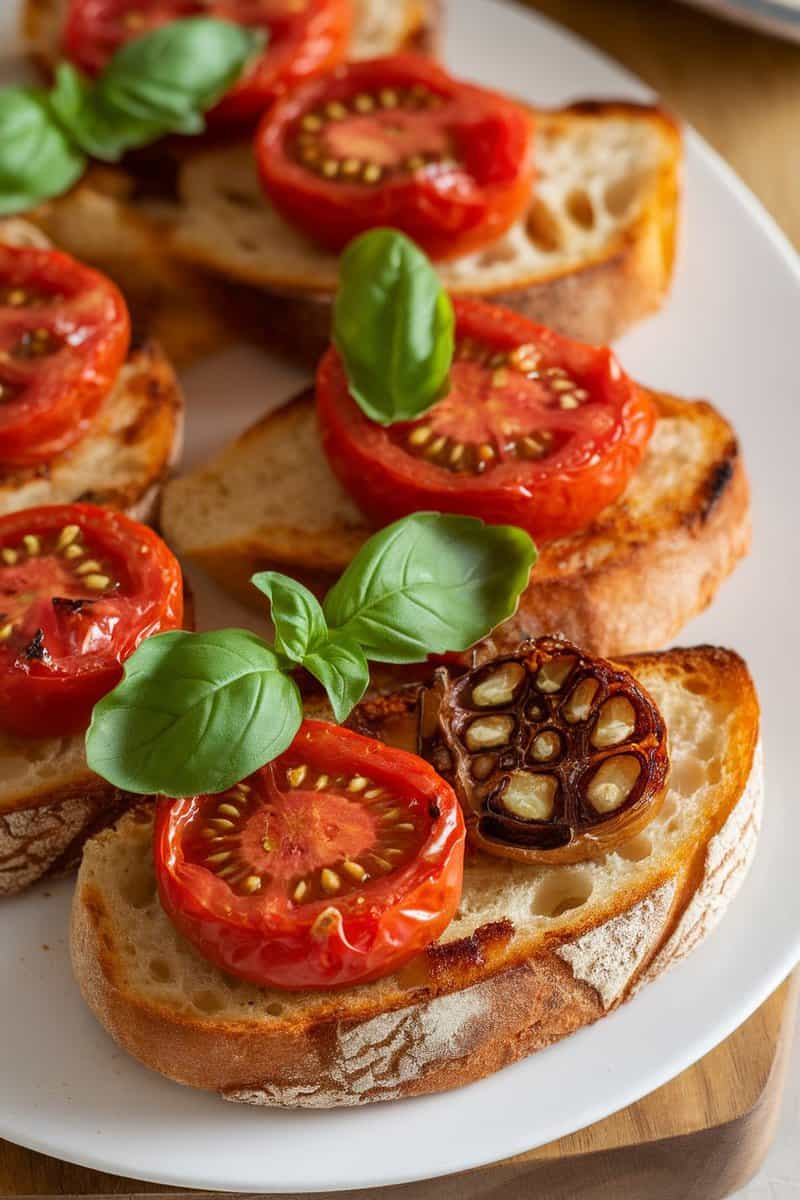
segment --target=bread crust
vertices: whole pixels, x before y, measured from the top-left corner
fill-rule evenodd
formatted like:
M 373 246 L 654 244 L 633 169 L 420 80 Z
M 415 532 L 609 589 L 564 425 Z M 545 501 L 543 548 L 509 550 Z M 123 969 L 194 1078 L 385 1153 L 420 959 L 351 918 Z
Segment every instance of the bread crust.
M 738 712 L 734 729 L 724 755 L 731 769 L 724 796 L 698 828 L 693 856 L 677 858 L 645 887 L 616 895 L 612 907 L 530 946 L 512 944 L 513 927 L 508 920 L 479 927 L 470 937 L 429 948 L 417 970 L 371 1002 L 356 990 L 333 994 L 315 1007 L 313 1019 L 296 1019 L 290 1013 L 265 1021 L 201 1020 L 138 994 L 128 986 L 104 895 L 89 881 L 79 878 L 72 918 L 73 969 L 87 1003 L 114 1038 L 140 1061 L 181 1083 L 220 1092 L 225 1098 L 254 1104 L 317 1107 L 360 1104 L 434 1092 L 472 1082 L 600 1018 L 665 969 L 713 927 L 744 876 L 754 853 L 762 802 L 761 762 L 758 747 L 758 704 L 747 669 L 736 654 L 709 647 L 666 652 L 660 659 L 668 671 L 682 671 Z M 658 663 L 659 656 L 643 655 L 625 661 L 635 671 Z
M 719 587 L 749 549 L 751 536 L 749 486 L 735 433 L 721 415 L 704 401 L 691 402 L 652 392 L 660 419 L 666 422 L 686 416 L 703 440 L 703 467 L 696 487 L 678 489 L 644 519 L 627 494 L 600 514 L 588 529 L 540 547 L 540 556 L 515 616 L 494 632 L 490 646 L 500 652 L 523 637 L 558 631 L 596 654 L 624 654 L 662 647 L 711 602 Z M 249 579 L 254 572 L 267 569 L 290 574 L 323 596 L 372 531 L 361 517 L 347 524 L 333 513 L 329 524 L 315 530 L 272 521 L 218 544 L 186 544 L 175 525 L 173 508 L 187 503 L 184 480 L 178 480 L 166 490 L 162 519 L 167 533 L 179 549 L 247 604 L 258 603 Z M 238 444 L 257 441 L 275 429 L 278 437 L 289 438 L 312 402 L 310 393 L 303 393 L 244 432 Z
M 38 467 L 17 468 L 0 466 L 0 514 L 44 504 L 84 501 L 121 510 L 138 521 L 148 522 L 157 514 L 161 488 L 179 459 L 183 447 L 184 402 L 174 369 L 156 342 L 148 341 L 133 347 L 113 387 L 100 408 L 91 431 L 81 441 L 47 463 Z
M 628 654 L 642 647 L 657 649 L 672 640 L 689 620 L 708 606 L 724 581 L 750 549 L 751 533 L 749 484 L 735 435 L 708 404 L 697 402 L 715 430 L 715 453 L 689 503 L 668 514 L 656 528 L 622 529 L 622 521 L 600 519 L 586 534 L 545 545 L 517 614 L 494 638 L 502 646 L 555 629 L 597 653 Z M 587 567 L 599 541 L 624 535 L 622 552 L 595 567 Z M 563 564 L 577 544 L 584 564 L 579 572 L 564 571 Z M 661 394 L 656 398 L 662 416 L 674 413 L 681 402 Z
M 79 860 L 82 847 L 88 837 L 111 823 L 130 805 L 134 798 L 86 771 L 86 780 L 65 784 L 43 795 L 31 797 L 31 802 L 25 806 L 0 809 L 0 898 L 17 894 L 45 877 L 63 873 L 73 868 Z
M 87 501 L 126 512 L 130 517 L 147 523 L 157 511 L 161 487 L 180 457 L 183 444 L 184 400 L 173 366 L 155 340 L 134 336 L 126 360 L 92 422 L 91 429 L 80 441 L 44 464 L 26 468 L 0 464 L 0 515 L 39 505 Z M 0 242 L 15 247 L 49 249 L 53 242 L 39 227 L 19 218 L 0 220 Z
M 66 873 L 78 866 L 85 841 L 107 827 L 134 804 L 142 803 L 142 797 L 117 788 L 89 769 L 81 734 L 59 739 L 32 739 L 30 761 L 35 764 L 45 757 L 58 764 L 58 776 L 53 780 L 27 772 L 9 771 L 9 756 L 24 759 L 29 758 L 24 740 L 0 733 L 0 899 L 16 894 L 45 878 Z M 195 629 L 194 601 L 188 582 L 184 577 L 184 629 Z

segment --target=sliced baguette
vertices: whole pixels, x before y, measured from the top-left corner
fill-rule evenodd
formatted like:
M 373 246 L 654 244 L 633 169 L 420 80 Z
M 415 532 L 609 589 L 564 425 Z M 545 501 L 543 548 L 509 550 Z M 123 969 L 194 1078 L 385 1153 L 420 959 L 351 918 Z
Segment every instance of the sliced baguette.
M 133 797 L 117 790 L 90 771 L 86 763 L 83 737 L 19 739 L 0 733 L 0 898 L 18 893 L 45 876 L 67 869 L 77 861 L 82 844 L 91 833 L 113 821 L 132 801 Z
M 20 468 L 0 464 L 0 515 L 28 507 L 81 500 L 120 509 L 139 521 L 151 521 L 158 506 L 161 487 L 180 456 L 183 440 L 183 397 L 172 366 L 156 342 L 145 341 L 132 347 L 113 387 L 101 406 L 89 434 L 45 465 Z M 41 230 L 24 220 L 0 220 L 0 243 L 46 249 L 51 243 Z
M 607 508 L 587 530 L 544 546 L 516 616 L 495 633 L 497 648 L 555 629 L 597 653 L 624 653 L 663 646 L 705 605 L 750 545 L 749 490 L 733 429 L 709 404 L 655 395 L 660 417 L 644 460 L 620 501 Z M 331 472 L 319 443 L 312 396 L 304 394 L 268 415 L 202 467 L 171 482 L 165 490 L 161 518 L 165 534 L 173 546 L 246 602 L 259 603 L 248 578 L 257 570 L 274 569 L 288 573 L 322 594 L 345 568 L 372 530 Z
M 234 312 L 238 311 L 224 286 L 174 262 L 165 250 L 169 224 L 151 205 L 146 214 L 137 201 L 137 181 L 124 169 L 94 165 L 67 195 L 42 204 L 25 215 L 53 241 L 76 258 L 105 272 L 121 287 L 129 304 L 135 328 L 157 339 L 178 367 L 221 349 L 238 335 Z
M 77 864 L 86 839 L 112 822 L 140 798 L 116 788 L 90 770 L 86 760 L 84 734 L 57 737 L 23 738 L 10 735 L 0 730 L 0 898 L 16 894 L 43 878 L 68 871 Z M 194 629 L 194 606 L 191 591 L 184 579 L 184 628 Z
M 430 53 L 437 47 L 440 35 L 442 0 L 353 0 L 354 27 L 350 58 L 369 58 L 408 48 Z M 24 0 L 21 26 L 24 39 L 32 58 L 47 73 L 52 72 L 60 55 L 60 39 L 68 0 Z
M 178 367 L 220 349 L 244 332 L 263 338 L 263 318 L 253 296 L 184 265 L 169 254 L 167 244 L 173 220 L 182 218 L 173 205 L 162 204 L 177 166 L 173 154 L 162 147 L 143 158 L 144 174 L 130 167 L 116 168 L 95 165 L 67 195 L 43 204 L 27 215 L 57 244 L 76 257 L 107 272 L 124 289 L 137 325 L 160 342 Z M 440 0 L 357 0 L 352 57 L 369 57 L 406 48 L 432 53 L 437 43 L 440 18 Z M 22 33 L 33 60 L 49 75 L 57 61 L 66 0 L 24 0 Z M 194 147 L 182 145 L 177 157 L 194 153 Z
M 529 210 L 503 238 L 479 252 L 441 264 L 439 273 L 450 292 L 497 301 L 580 339 L 604 344 L 663 303 L 673 264 L 681 144 L 675 123 L 659 109 L 631 104 L 587 102 L 565 110 L 538 113 L 537 138 L 538 173 Z M 249 143 L 193 155 L 182 167 L 179 178 L 180 205 L 171 242 L 174 253 L 190 263 L 212 269 L 227 278 L 263 289 L 263 327 L 272 339 L 313 362 L 328 340 L 331 304 L 337 283 L 338 261 L 291 227 L 270 204 L 260 188 Z
M 157 513 L 162 486 L 180 456 L 183 438 L 183 404 L 180 388 L 171 365 L 155 342 L 149 342 L 132 349 L 113 388 L 104 401 L 87 436 L 43 467 L 13 468 L 0 465 L 0 515 L 32 506 L 83 501 L 120 509 L 133 518 L 148 523 Z
M 572 867 L 528 867 L 472 852 L 467 861 L 462 904 L 445 936 L 403 971 L 380 981 L 334 993 L 280 993 L 232 980 L 200 958 L 170 925 L 156 898 L 151 851 L 151 813 L 143 806 L 88 843 L 74 896 L 71 938 L 73 969 L 85 999 L 106 1030 L 134 1057 L 172 1079 L 253 1104 L 319 1107 L 350 1105 L 439 1091 L 473 1081 L 598 1019 L 675 961 L 712 929 L 731 900 L 752 859 L 760 821 L 762 790 L 756 693 L 744 663 L 730 651 L 703 647 L 625 660 L 660 706 L 669 730 L 672 766 L 668 795 L 656 819 L 629 844 L 599 860 Z

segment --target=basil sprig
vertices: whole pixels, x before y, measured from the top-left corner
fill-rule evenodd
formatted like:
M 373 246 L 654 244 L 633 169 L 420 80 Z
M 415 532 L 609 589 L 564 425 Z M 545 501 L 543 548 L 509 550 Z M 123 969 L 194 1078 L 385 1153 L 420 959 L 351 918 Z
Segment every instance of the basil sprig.
M 86 169 L 86 156 L 54 118 L 44 94 L 33 88 L 13 87 L 0 91 L 0 216 L 11 215 L 26 210 L 39 201 L 60 195 L 76 183 Z
M 406 664 L 423 660 L 428 654 L 464 650 L 514 613 L 537 554 L 527 533 L 508 526 L 488 526 L 474 518 L 420 512 L 404 518 L 367 541 L 322 604 L 303 585 L 275 572 L 254 575 L 253 582 L 269 599 L 275 632 L 274 646 L 248 631 L 229 629 L 208 633 L 170 632 L 146 639 L 125 664 L 123 681 L 96 705 L 86 739 L 87 760 L 91 769 L 118 787 L 134 793 L 182 796 L 225 790 L 284 751 L 301 725 L 303 704 L 291 671 L 301 664 L 324 685 L 337 720 L 342 722 L 362 697 L 369 682 L 367 660 Z
M 188 18 L 166 24 L 121 46 L 96 80 L 89 79 L 68 62 L 58 64 L 52 89 L 11 88 L 0 91 L 0 215 L 14 214 L 68 190 L 85 171 L 89 156 L 109 162 L 118 161 L 125 152 L 148 144 L 169 133 L 196 134 L 205 129 L 204 115 L 235 83 L 251 58 L 264 45 L 264 34 L 227 21 L 210 18 Z
M 344 363 L 350 394 L 369 418 L 382 425 L 411 420 L 423 414 L 446 393 L 454 349 L 454 308 L 429 259 L 411 240 L 393 229 L 374 229 L 351 241 L 341 258 L 339 284 L 333 315 L 333 340 Z

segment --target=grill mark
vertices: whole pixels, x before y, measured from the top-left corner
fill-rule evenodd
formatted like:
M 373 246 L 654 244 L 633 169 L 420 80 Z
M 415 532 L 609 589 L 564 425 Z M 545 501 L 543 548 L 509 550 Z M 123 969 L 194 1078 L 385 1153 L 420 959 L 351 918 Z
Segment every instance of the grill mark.
M 699 515 L 701 523 L 706 523 L 719 503 L 728 489 L 733 477 L 735 463 L 738 458 L 738 448 L 734 444 L 725 457 L 714 464 L 705 483 L 701 499 Z

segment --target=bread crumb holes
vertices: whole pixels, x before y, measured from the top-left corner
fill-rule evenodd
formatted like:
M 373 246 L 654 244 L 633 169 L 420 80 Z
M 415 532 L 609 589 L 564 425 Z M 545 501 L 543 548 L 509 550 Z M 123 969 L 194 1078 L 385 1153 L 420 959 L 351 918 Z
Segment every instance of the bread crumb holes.
M 531 905 L 531 910 L 534 915 L 550 918 L 554 918 L 583 905 L 589 900 L 593 891 L 593 883 L 588 872 L 582 869 L 562 871 L 545 879 L 535 892 Z

